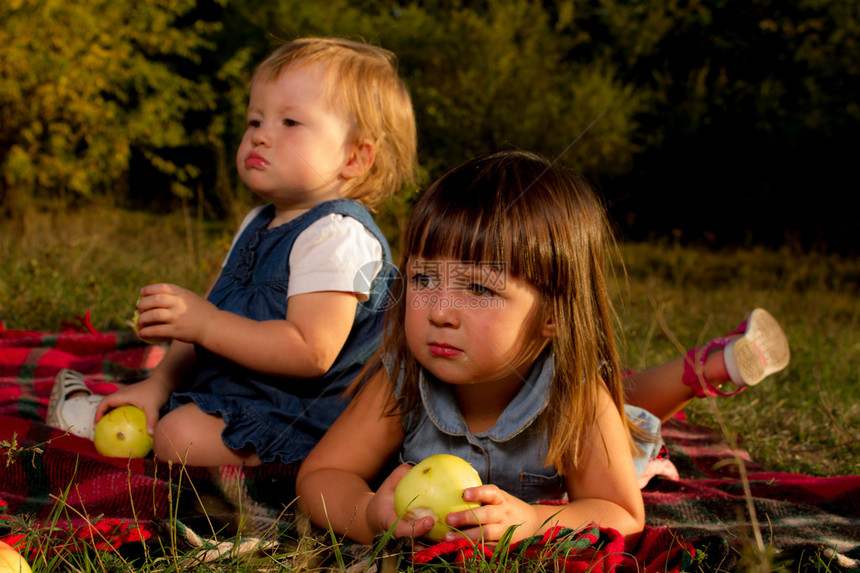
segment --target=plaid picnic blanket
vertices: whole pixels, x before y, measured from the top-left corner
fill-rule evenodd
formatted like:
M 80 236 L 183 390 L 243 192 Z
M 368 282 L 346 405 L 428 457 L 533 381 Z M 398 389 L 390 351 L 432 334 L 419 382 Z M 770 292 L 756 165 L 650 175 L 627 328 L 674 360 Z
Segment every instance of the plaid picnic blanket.
M 51 523 L 100 549 L 131 547 L 162 542 L 166 535 L 190 546 L 208 548 L 213 560 L 240 550 L 259 550 L 277 541 L 277 533 L 301 526 L 293 512 L 295 466 L 272 464 L 256 468 L 226 467 L 180 467 L 148 459 L 130 460 L 101 457 L 89 442 L 46 426 L 43 422 L 53 379 L 62 367 L 81 371 L 92 391 L 103 394 L 143 378 L 164 354 L 164 347 L 143 345 L 131 332 L 98 333 L 85 316 L 54 333 L 5 330 L 0 322 L 0 539 L 15 543 L 32 522 Z M 833 571 L 860 571 L 860 476 L 817 477 L 768 471 L 752 461 L 743 449 L 728 447 L 716 432 L 677 419 L 664 427 L 664 437 L 680 480 L 656 475 L 643 491 L 647 513 L 647 528 L 636 544 L 627 543 L 614 531 L 592 525 L 578 531 L 557 529 L 518 544 L 510 551 L 524 559 L 550 559 L 565 571 L 667 571 L 732 570 L 743 566 L 744 548 L 758 543 L 750 515 L 756 518 L 762 542 L 774 550 L 776 560 L 797 571 L 824 562 Z M 494 559 L 492 550 L 463 541 L 439 544 L 416 550 L 400 541 L 390 541 L 383 554 L 407 555 L 414 564 Z M 369 553 L 367 545 L 349 548 L 359 563 Z M 304 528 L 308 536 L 325 534 Z M 740 463 L 748 478 L 741 480 Z

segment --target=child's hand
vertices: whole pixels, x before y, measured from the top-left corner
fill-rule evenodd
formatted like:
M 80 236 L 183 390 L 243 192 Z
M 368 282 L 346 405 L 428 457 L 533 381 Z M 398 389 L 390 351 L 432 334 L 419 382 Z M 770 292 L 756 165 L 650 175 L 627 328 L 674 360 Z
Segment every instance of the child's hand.
M 141 299 L 138 304 L 138 333 L 141 338 L 170 338 L 194 344 L 200 343 L 205 337 L 211 323 L 218 310 L 214 305 L 190 291 L 176 285 L 162 283 L 145 286 L 141 291 Z
M 109 411 L 117 407 L 130 404 L 142 409 L 146 417 L 146 431 L 152 436 L 159 418 L 159 412 L 161 408 L 167 401 L 169 395 L 162 391 L 160 384 L 152 383 L 151 378 L 122 388 L 115 392 L 107 395 L 103 398 L 97 407 L 94 420 L 96 423 Z
M 470 502 L 480 502 L 482 506 L 474 509 L 451 513 L 446 517 L 446 523 L 459 531 L 446 534 L 445 540 L 453 540 L 464 536 L 474 541 L 481 541 L 488 543 L 499 541 L 509 527 L 513 525 L 517 526 L 513 534 L 512 542 L 518 541 L 533 536 L 542 524 L 534 507 L 526 503 L 493 485 L 484 485 L 467 489 L 463 492 L 463 500 Z
M 380 486 L 369 503 L 366 512 L 367 520 L 372 529 L 377 532 L 386 532 L 396 523 L 393 532 L 394 538 L 407 537 L 419 538 L 431 530 L 435 522 L 432 517 L 425 517 L 415 521 L 399 520 L 394 508 L 394 494 L 397 483 L 413 467 L 408 464 L 401 464 L 392 472 Z

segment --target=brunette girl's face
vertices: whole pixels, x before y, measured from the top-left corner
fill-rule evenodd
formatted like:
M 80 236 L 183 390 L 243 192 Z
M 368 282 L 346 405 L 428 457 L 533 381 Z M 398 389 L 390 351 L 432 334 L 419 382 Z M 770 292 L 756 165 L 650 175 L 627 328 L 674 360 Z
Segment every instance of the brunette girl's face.
M 407 266 L 405 333 L 410 350 L 420 364 L 441 380 L 453 384 L 475 384 L 489 382 L 522 383 L 537 354 L 552 334 L 551 322 L 536 315 L 539 299 L 537 291 L 525 281 L 512 277 L 500 267 L 488 264 L 472 264 L 444 258 L 424 259 L 419 257 L 410 259 Z

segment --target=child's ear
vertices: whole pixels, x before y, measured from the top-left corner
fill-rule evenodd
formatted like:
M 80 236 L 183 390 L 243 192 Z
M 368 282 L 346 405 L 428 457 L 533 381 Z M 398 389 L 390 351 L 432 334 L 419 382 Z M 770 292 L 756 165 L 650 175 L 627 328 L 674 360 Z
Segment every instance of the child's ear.
M 540 331 L 541 335 L 546 338 L 553 338 L 556 334 L 556 327 L 552 317 L 550 315 L 542 325 Z
M 344 179 L 362 178 L 366 175 L 372 166 L 375 159 L 375 146 L 371 140 L 366 139 L 358 142 L 353 145 L 350 155 L 341 173 Z

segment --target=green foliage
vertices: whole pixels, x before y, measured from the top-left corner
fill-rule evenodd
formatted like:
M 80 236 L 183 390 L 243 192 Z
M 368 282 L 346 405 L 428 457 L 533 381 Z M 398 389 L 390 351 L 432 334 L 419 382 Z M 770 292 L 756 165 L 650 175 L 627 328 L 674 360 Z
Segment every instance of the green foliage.
M 822 240 L 856 244 L 856 225 L 849 211 L 829 208 L 842 192 L 857 149 L 854 136 L 860 123 L 860 4 L 838 0 L 798 0 L 776 3 L 765 0 L 600 0 L 589 4 L 567 0 L 496 0 L 362 1 L 162 0 L 147 2 L 88 0 L 9 0 L 0 7 L 0 213 L 21 214 L 28 206 L 104 197 L 123 205 L 163 207 L 165 197 L 205 203 L 209 215 L 241 211 L 248 196 L 237 180 L 232 158 L 242 133 L 248 81 L 254 67 L 277 43 L 308 35 L 334 35 L 366 40 L 396 52 L 411 92 L 419 126 L 419 152 L 425 183 L 470 156 L 503 148 L 526 148 L 560 160 L 598 181 L 631 237 L 680 230 L 690 237 L 718 242 L 757 240 L 781 241 L 788 231 L 809 247 L 809 233 L 821 230 Z M 777 204 L 787 189 L 798 192 L 819 188 L 823 198 L 800 210 Z M 405 197 L 381 217 L 399 221 L 414 197 Z M 738 200 L 756 226 L 731 221 Z
M 747 127 L 756 132 L 786 134 L 786 122 L 791 136 L 828 125 L 832 130 L 841 121 L 857 122 L 860 109 L 851 93 L 860 76 L 860 10 L 856 4 L 832 0 L 804 0 L 776 3 L 765 0 L 723 0 L 719 2 L 680 2 L 676 0 L 651 0 L 636 29 L 646 34 L 635 34 L 624 14 L 639 11 L 619 10 L 614 0 L 607 0 L 607 26 L 616 45 L 617 59 L 623 61 L 627 72 L 636 78 L 637 85 L 652 84 L 670 108 L 656 108 L 657 113 L 672 113 L 690 129 L 710 124 L 727 116 L 750 121 Z
M 89 0 L 71 5 L 53 0 L 17 0 L 2 7 L 0 98 L 3 116 L 0 152 L 4 172 L 3 201 L 7 212 L 31 198 L 62 200 L 101 193 L 122 201 L 128 193 L 130 164 L 135 153 L 167 176 L 175 194 L 188 199 L 203 169 L 217 172 L 207 183 L 217 202 L 235 201 L 236 181 L 230 156 L 240 136 L 249 74 L 275 43 L 303 35 L 338 35 L 365 39 L 394 51 L 401 58 L 401 71 L 412 92 L 420 130 L 421 159 L 431 178 L 470 155 L 506 147 L 534 149 L 593 173 L 625 171 L 638 147 L 633 138 L 642 100 L 633 87 L 618 80 L 614 64 L 603 57 L 591 62 L 570 62 L 565 55 L 578 39 L 558 31 L 572 23 L 572 3 L 559 3 L 551 15 L 537 0 L 491 0 L 486 3 L 433 2 L 422 4 L 332 2 L 323 5 L 292 0 L 277 3 L 235 0 L 222 7 L 198 7 L 195 0 L 167 0 L 140 4 Z M 179 160 L 170 151 L 179 147 L 209 149 L 215 166 Z
M 589 173 L 616 173 L 629 167 L 636 146 L 632 137 L 636 127 L 634 116 L 640 109 L 640 100 L 631 87 L 618 80 L 613 64 L 598 55 L 589 62 L 572 62 L 565 56 L 576 44 L 576 37 L 555 33 L 556 24 L 540 3 L 530 0 L 490 0 L 486 3 L 466 4 L 444 10 L 429 5 L 423 13 L 413 6 L 399 14 L 398 26 L 389 28 L 390 37 L 380 35 L 403 59 L 405 72 L 413 93 L 426 164 L 433 174 L 477 154 L 505 148 L 522 148 L 537 151 Z
M 615 65 L 606 57 L 587 62 L 572 61 L 566 54 L 585 37 L 566 32 L 573 21 L 573 3 L 561 1 L 550 10 L 536 0 L 493 0 L 475 3 L 436 1 L 422 3 L 334 1 L 323 5 L 291 0 L 274 3 L 238 0 L 229 6 L 237 21 L 245 22 L 249 49 L 261 60 L 275 43 L 306 35 L 336 35 L 366 40 L 391 50 L 398 56 L 401 73 L 411 92 L 419 130 L 419 156 L 426 183 L 469 156 L 505 148 L 519 148 L 537 151 L 593 175 L 626 173 L 640 147 L 635 136 L 637 125 L 635 115 L 641 112 L 644 99 L 631 84 L 619 80 Z M 387 229 L 396 229 L 415 198 L 414 194 L 385 205 L 378 218 Z
M 155 2 L 84 0 L 70 3 L 59 0 L 14 0 L 0 4 L 0 113 L 0 159 L 3 175 L 0 184 L 0 199 L 6 211 L 20 212 L 29 200 L 68 200 L 76 196 L 122 195 L 133 150 L 137 150 L 158 169 L 170 175 L 180 192 L 184 183 L 198 176 L 198 166 L 178 163 L 162 155 L 162 150 L 202 142 L 207 138 L 185 124 L 186 114 L 213 109 L 215 96 L 210 86 L 184 76 L 176 68 L 178 63 L 200 64 L 202 51 L 212 48 L 207 38 L 218 25 L 196 20 L 181 25 L 179 21 L 195 8 L 195 0 L 162 0 Z

